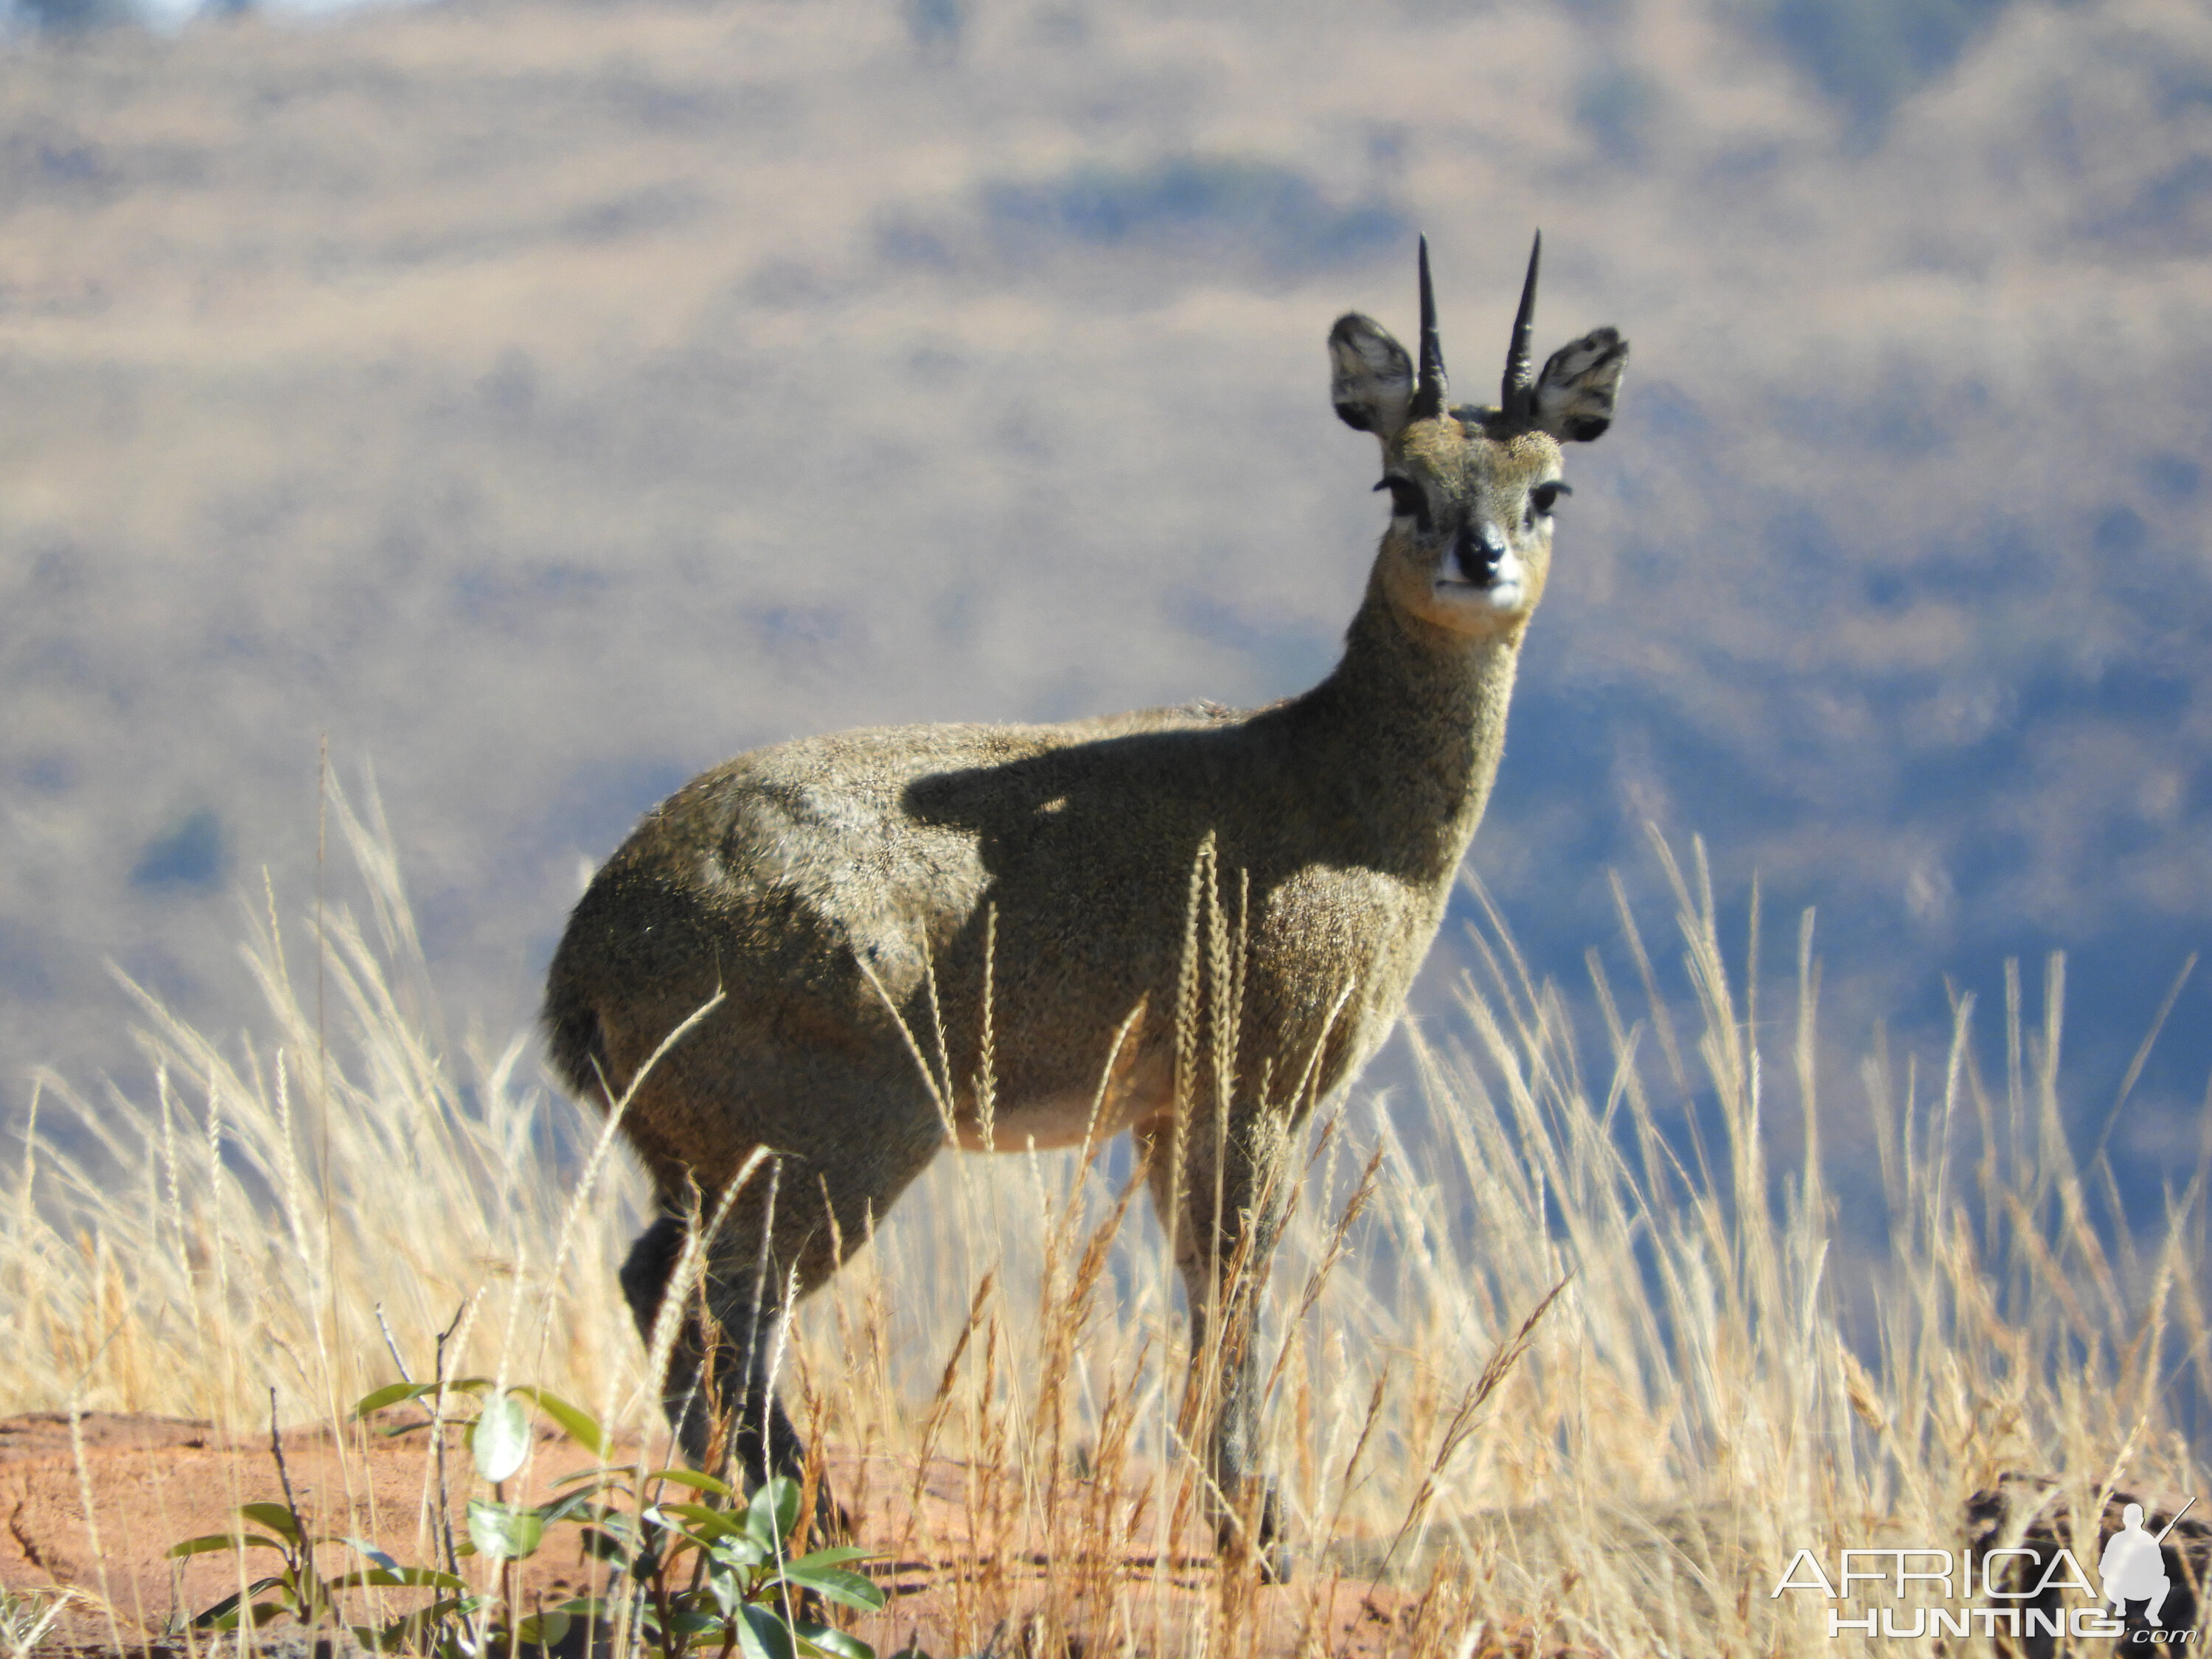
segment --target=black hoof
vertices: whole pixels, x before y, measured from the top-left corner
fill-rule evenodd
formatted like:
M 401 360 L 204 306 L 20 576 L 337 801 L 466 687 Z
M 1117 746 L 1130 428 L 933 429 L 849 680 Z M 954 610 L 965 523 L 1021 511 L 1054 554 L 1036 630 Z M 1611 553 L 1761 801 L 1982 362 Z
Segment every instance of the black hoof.
M 1293 1581 L 1295 1575 L 1295 1555 L 1286 1543 L 1278 1541 L 1263 1544 L 1260 1548 L 1257 1565 L 1260 1582 L 1267 1585 L 1287 1585 Z
M 1217 1527 L 1217 1549 L 1224 1561 L 1249 1558 L 1255 1566 L 1261 1583 L 1271 1585 L 1288 1584 L 1294 1577 L 1295 1557 L 1284 1535 L 1276 1486 L 1271 1480 L 1264 1485 L 1255 1525 L 1249 1525 L 1242 1516 L 1224 1516 Z

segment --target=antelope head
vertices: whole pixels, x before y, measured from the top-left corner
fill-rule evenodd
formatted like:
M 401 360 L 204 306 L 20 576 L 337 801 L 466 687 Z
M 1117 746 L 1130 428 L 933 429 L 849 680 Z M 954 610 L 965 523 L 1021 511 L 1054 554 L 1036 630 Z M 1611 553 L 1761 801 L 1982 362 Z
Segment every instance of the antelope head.
M 1329 333 L 1333 403 L 1340 419 L 1380 440 L 1384 471 L 1376 489 L 1390 493 L 1393 514 L 1378 556 L 1378 572 L 1389 599 L 1404 613 L 1460 635 L 1517 635 L 1539 602 L 1548 572 L 1554 509 L 1571 488 L 1563 477 L 1563 443 L 1593 441 L 1609 426 L 1629 345 L 1613 327 L 1601 327 L 1553 352 L 1540 373 L 1532 372 L 1529 343 L 1540 252 L 1540 233 L 1531 252 L 1497 407 L 1449 404 L 1425 237 L 1419 247 L 1420 343 L 1419 366 L 1382 325 L 1358 312 L 1340 317 Z

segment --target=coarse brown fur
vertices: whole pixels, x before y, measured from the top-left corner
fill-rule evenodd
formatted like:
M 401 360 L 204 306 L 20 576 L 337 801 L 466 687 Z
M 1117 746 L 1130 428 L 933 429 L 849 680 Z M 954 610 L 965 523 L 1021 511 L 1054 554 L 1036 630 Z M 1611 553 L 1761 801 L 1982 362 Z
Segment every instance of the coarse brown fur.
M 690 783 L 648 816 L 575 907 L 550 974 L 545 1016 L 555 1063 L 580 1095 L 618 1099 L 635 1085 L 622 1127 L 651 1169 L 667 1213 L 640 1242 L 623 1273 L 641 1329 L 649 1332 L 698 1200 L 713 1198 L 758 1148 L 779 1160 L 739 1193 L 707 1253 L 705 1304 L 720 1335 L 690 1321 L 665 1381 L 672 1415 L 690 1454 L 710 1451 L 709 1411 L 700 1393 L 730 1401 L 729 1432 L 748 1479 L 795 1469 L 800 1446 L 769 1386 L 765 1352 L 791 1285 L 805 1296 L 833 1271 L 942 1146 L 1082 1144 L 1130 1129 L 1152 1155 L 1150 1177 L 1194 1310 L 1194 1430 L 1227 1540 L 1243 1514 L 1265 1542 L 1276 1528 L 1255 1464 L 1256 1358 L 1228 1327 L 1249 1317 L 1285 1195 L 1268 1182 L 1273 1157 L 1311 1103 L 1346 1081 L 1384 1038 L 1439 925 L 1457 867 L 1481 816 L 1502 750 L 1515 664 L 1547 570 L 1561 440 L 1595 437 L 1610 417 L 1626 346 L 1601 329 L 1559 352 L 1503 412 L 1443 406 L 1441 356 L 1418 384 L 1411 359 L 1371 320 L 1351 314 L 1330 335 L 1334 400 L 1346 422 L 1374 433 L 1396 507 L 1340 663 L 1318 686 L 1256 712 L 1156 709 L 1048 726 L 885 726 L 802 739 L 743 755 Z M 1202 857 L 1245 928 L 1225 1123 L 1216 1091 L 1177 1090 L 1176 1011 L 1185 959 L 1193 871 Z M 671 1033 L 720 993 L 725 1000 L 640 1074 Z M 1200 1389 L 1196 1370 L 1212 1342 L 1213 1382 Z

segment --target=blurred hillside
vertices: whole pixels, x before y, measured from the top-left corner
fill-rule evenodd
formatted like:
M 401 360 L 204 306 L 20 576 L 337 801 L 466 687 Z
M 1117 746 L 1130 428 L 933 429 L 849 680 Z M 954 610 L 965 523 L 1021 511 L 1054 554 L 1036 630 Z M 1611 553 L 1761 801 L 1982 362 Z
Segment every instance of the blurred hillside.
M 248 1017 L 236 908 L 314 889 L 319 742 L 349 780 L 374 765 L 454 1022 L 517 1026 L 585 868 L 665 790 L 730 752 L 804 732 L 894 720 L 1048 718 L 1200 696 L 1250 702 L 1295 691 L 1327 671 L 1381 526 L 1371 447 L 1329 415 L 1322 337 L 1347 307 L 1411 330 L 1413 233 L 1436 246 L 1446 351 L 1463 396 L 1493 385 L 1529 228 L 1547 237 L 1539 348 L 1610 320 L 1636 343 L 1621 422 L 1572 463 L 1555 578 L 1524 663 L 1504 773 L 1474 860 L 1542 968 L 1574 979 L 1591 943 L 1620 964 L 1607 866 L 1651 898 L 1642 824 L 1706 836 L 1736 906 L 1759 872 L 1773 967 L 1790 959 L 1782 919 L 1819 905 L 1833 1040 L 1855 1054 L 1874 1017 L 1942 1024 L 1944 976 L 1993 995 L 2003 957 L 2069 950 L 2071 1065 L 2106 1100 L 2185 957 L 2212 939 L 2212 496 L 2203 477 L 2212 400 L 2212 15 L 2179 0 L 1930 6 L 1598 0 L 1574 6 L 1102 5 L 1075 0 L 769 0 L 592 6 L 460 0 L 326 19 L 18 35 L 0 49 L 0 1060 L 12 1115 L 35 1064 L 132 1075 L 109 957 L 212 1029 Z M 2111 1145 L 2142 1189 L 2194 1159 L 2212 1042 L 2212 977 L 2190 981 Z

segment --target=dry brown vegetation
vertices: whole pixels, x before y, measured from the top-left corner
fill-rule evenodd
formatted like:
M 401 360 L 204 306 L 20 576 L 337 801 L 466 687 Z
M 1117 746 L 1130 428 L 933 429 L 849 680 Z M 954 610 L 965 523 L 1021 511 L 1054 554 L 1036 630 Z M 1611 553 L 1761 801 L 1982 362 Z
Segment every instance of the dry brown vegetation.
M 1780 909 L 1818 902 L 1843 1049 L 1881 1013 L 1942 1016 L 1942 972 L 1994 994 L 2002 957 L 2103 942 L 2098 973 L 2076 972 L 2071 1048 L 2129 1048 L 2212 905 L 2207 387 L 2212 387 L 2212 13 L 2188 0 L 1993 6 L 1968 52 L 1854 148 L 1839 114 L 1740 21 L 1757 3 L 971 0 L 957 52 L 924 52 L 902 0 L 459 0 L 8 47 L 0 61 L 0 1104 L 15 1121 L 34 1063 L 84 1079 L 134 1065 L 105 1001 L 111 957 L 210 1030 L 252 1000 L 228 951 L 231 884 L 270 866 L 289 908 L 314 880 L 305 817 L 319 738 L 377 768 L 402 834 L 441 993 L 500 1031 L 522 1023 L 575 880 L 667 788 L 751 744 L 890 719 L 1045 720 L 1203 697 L 1249 704 L 1301 689 L 1325 672 L 1380 529 L 1371 449 L 1328 411 L 1322 334 L 1346 307 L 1409 326 L 1414 231 L 1434 246 L 1449 363 L 1470 396 L 1494 374 L 1531 228 L 1547 234 L 1542 328 L 1623 327 L 1638 358 L 1615 433 L 1574 463 L 1578 483 L 1478 861 L 1535 958 L 1559 974 L 1610 927 L 1597 867 L 1620 866 L 1649 902 L 1640 824 L 1711 836 L 1727 891 L 1761 871 Z M 2115 1146 L 2141 1168 L 2188 1161 L 2206 1055 L 2147 1082 Z M 2168 1044 L 2212 1028 L 2203 981 L 2187 988 Z M 1419 1006 L 1449 1007 L 1448 966 Z
M 1780 1018 L 1723 955 L 1701 850 L 1672 877 L 1694 1023 L 1659 994 L 1660 969 L 1632 999 L 1599 981 L 1603 1037 L 1579 1037 L 1557 988 L 1529 981 L 1492 916 L 1455 1025 L 1411 1032 L 1424 1085 L 1418 1104 L 1358 1094 L 1327 1109 L 1292 1156 L 1304 1168 L 1263 1334 L 1273 1376 L 1273 1452 L 1306 1570 L 1300 1587 L 1271 1592 L 1186 1556 L 1193 1480 L 1175 1431 L 1180 1333 L 1161 1243 L 1114 1156 L 947 1157 L 798 1322 L 781 1369 L 795 1414 L 829 1449 L 870 1546 L 939 1575 L 886 1634 L 963 1653 L 1024 1632 L 1023 1651 L 1233 1651 L 1339 1638 L 1318 1612 L 1338 1578 L 1386 1580 L 1374 1641 L 1392 1651 L 1460 1656 L 1490 1647 L 1688 1655 L 1830 1651 L 1818 1600 L 1768 1594 L 1795 1550 L 1957 1540 L 1966 1498 L 2008 1470 L 2057 1475 L 2081 1514 L 2112 1483 L 2203 1489 L 2166 1407 L 2179 1368 L 2205 1381 L 2205 1168 L 2176 1172 L 2165 1220 L 2142 1237 L 2101 1225 L 2100 1167 L 2074 1163 L 2056 1085 L 2062 996 L 2056 963 L 2039 1014 L 2015 992 L 1986 1034 L 1962 999 L 1951 1052 L 1931 1061 L 1875 1051 L 1850 1102 L 1814 1097 L 1818 974 L 1807 919 Z M 35 1137 L 11 1170 L 0 1283 L 18 1339 L 0 1357 L 0 1397 L 19 1407 L 165 1412 L 252 1433 L 274 1386 L 295 1432 L 325 1425 L 340 1462 L 361 1444 L 343 1411 L 408 1357 L 417 1376 L 458 1307 L 454 1368 L 549 1387 L 646 1440 L 659 1437 L 613 1269 L 640 1217 L 641 1180 L 592 1120 L 525 1082 L 520 1045 L 465 1063 L 418 1023 L 428 994 L 388 843 L 337 803 L 333 817 L 372 894 L 367 921 L 333 909 L 323 934 L 263 921 L 248 950 L 268 998 L 259 1036 L 218 1043 L 141 1003 L 155 1089 L 90 1103 L 48 1080 Z M 1823 1121 L 1872 1112 L 1879 1146 L 1887 1255 L 1874 1267 L 1842 1261 Z M 426 1540 L 386 1512 L 378 1542 L 404 1559 L 427 1559 Z M 1801 1124 L 1800 1156 L 1773 1168 L 1778 1119 Z M 73 1159 L 48 1137 L 63 1119 L 99 1146 Z

